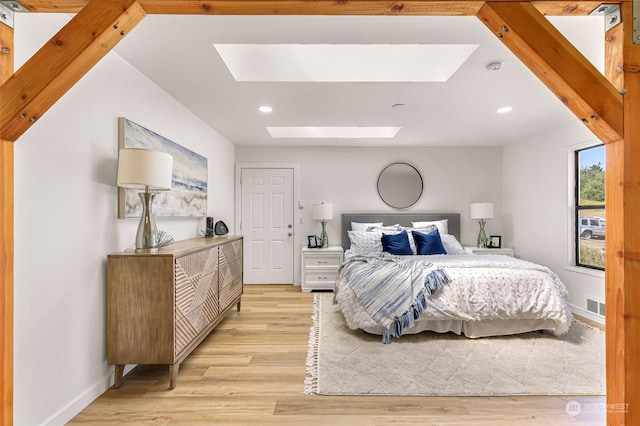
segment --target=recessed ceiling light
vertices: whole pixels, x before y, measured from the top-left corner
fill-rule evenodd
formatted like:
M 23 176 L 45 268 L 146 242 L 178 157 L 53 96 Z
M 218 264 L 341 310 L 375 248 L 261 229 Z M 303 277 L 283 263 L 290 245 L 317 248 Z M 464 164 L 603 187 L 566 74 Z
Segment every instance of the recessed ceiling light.
M 266 127 L 272 138 L 347 138 L 351 139 L 356 138 L 393 138 L 401 129 L 401 127 L 359 127 L 355 126 L 351 127 L 331 127 L 329 126 L 325 127 L 309 126 L 307 127 Z
M 259 111 L 265 113 L 269 113 L 273 111 L 272 107 L 265 105 L 263 105 L 258 107 Z
M 440 82 L 446 81 L 453 75 L 478 47 L 478 44 L 213 44 L 215 48 L 236 81 L 285 82 Z
M 496 110 L 497 113 L 502 114 L 506 113 L 511 112 L 513 108 L 509 106 L 503 106 L 505 107 L 501 107 Z

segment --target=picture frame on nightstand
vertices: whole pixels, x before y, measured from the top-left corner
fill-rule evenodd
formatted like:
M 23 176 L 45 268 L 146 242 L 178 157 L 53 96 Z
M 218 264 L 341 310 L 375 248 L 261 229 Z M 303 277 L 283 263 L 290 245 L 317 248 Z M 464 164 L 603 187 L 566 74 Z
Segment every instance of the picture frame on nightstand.
M 501 236 L 497 235 L 491 235 L 489 239 L 488 247 L 491 248 L 501 248 Z
M 314 235 L 308 235 L 308 248 L 319 248 L 318 238 Z

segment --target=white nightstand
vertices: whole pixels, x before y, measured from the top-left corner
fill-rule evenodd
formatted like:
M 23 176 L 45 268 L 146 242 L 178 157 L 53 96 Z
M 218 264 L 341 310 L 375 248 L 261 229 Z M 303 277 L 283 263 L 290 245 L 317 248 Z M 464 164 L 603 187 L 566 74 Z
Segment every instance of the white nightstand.
M 514 250 L 511 248 L 483 248 L 471 246 L 465 246 L 464 249 L 466 253 L 475 254 L 485 254 L 500 255 L 504 255 L 514 257 Z
M 343 261 L 343 248 L 340 246 L 330 246 L 327 248 L 321 249 L 304 247 L 302 250 L 302 292 L 308 292 L 315 290 L 333 290 L 339 268 Z

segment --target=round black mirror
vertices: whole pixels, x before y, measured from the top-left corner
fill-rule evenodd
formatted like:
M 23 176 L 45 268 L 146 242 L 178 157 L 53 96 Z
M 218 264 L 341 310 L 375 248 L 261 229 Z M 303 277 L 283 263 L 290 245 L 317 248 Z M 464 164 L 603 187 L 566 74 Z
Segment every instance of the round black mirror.
M 377 187 L 380 198 L 388 205 L 394 208 L 401 209 L 408 208 L 417 202 L 421 197 L 423 190 L 423 180 L 417 169 L 410 164 L 398 162 L 390 165 L 383 169 L 378 178 Z

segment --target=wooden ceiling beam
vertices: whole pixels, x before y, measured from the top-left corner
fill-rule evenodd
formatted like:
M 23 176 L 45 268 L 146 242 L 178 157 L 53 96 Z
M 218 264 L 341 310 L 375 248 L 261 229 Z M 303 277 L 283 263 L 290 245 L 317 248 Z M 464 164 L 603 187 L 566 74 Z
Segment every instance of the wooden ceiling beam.
M 350 0 L 339 1 L 329 0 L 231 0 L 197 2 L 175 0 L 161 3 L 157 1 L 147 0 L 143 6 L 151 14 L 165 13 L 178 14 L 244 15 L 261 15 L 266 14 L 289 15 L 343 15 L 382 16 L 386 15 L 409 16 L 473 16 L 482 5 L 484 1 L 454 0 L 392 0 L 388 1 Z
M 623 138 L 623 105 L 622 96 L 610 82 L 529 2 L 487 2 L 480 9 L 478 17 L 572 112 L 603 142 L 614 142 Z
M 83 9 L 0 87 L 0 99 L 4 100 L 0 106 L 0 139 L 15 141 L 88 71 L 147 15 L 136 0 L 92 1 Z
M 622 23 L 609 30 L 605 34 L 605 76 L 620 93 L 624 88 L 624 80 L 623 47 L 624 29 L 626 22 L 622 20 Z
M 602 4 L 605 3 L 617 3 L 625 0 L 606 2 L 608 1 L 601 1 L 533 1 L 529 2 L 541 13 L 547 16 L 586 16 Z
M 0 375 L 0 399 L 3 405 L 0 416 L 0 425 L 11 425 L 13 417 L 13 372 L 14 360 L 13 356 L 14 326 L 14 146 L 14 142 L 0 139 L 0 302 L 0 355 L 0 367 L 2 371 Z M 14 29 L 0 23 L 0 85 L 13 74 L 14 66 Z
M 622 21 L 614 35 L 619 39 L 610 41 L 616 45 L 607 56 L 607 68 L 617 73 L 621 67 L 625 75 L 619 80 L 626 90 L 624 97 L 624 139 L 606 145 L 606 210 L 607 214 L 606 245 L 605 303 L 607 307 L 606 314 L 606 348 L 608 425 L 640 425 L 640 393 L 637 388 L 640 381 L 640 290 L 640 235 L 636 224 L 640 209 L 640 119 L 640 45 L 633 45 L 633 13 L 631 4 L 624 4 L 621 9 Z
M 400 0 L 385 2 L 366 0 L 210 0 L 199 1 L 194 0 L 138 0 L 148 14 L 201 14 L 224 15 L 390 15 L 475 16 L 484 1 L 458 0 Z M 543 15 L 569 15 L 574 16 L 587 15 L 604 1 L 583 1 L 547 0 L 531 2 Z M 40 0 L 22 0 L 21 4 L 34 12 L 49 13 L 76 13 L 89 3 L 89 0 L 64 0 L 60 1 Z

